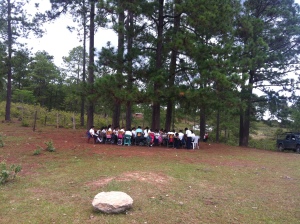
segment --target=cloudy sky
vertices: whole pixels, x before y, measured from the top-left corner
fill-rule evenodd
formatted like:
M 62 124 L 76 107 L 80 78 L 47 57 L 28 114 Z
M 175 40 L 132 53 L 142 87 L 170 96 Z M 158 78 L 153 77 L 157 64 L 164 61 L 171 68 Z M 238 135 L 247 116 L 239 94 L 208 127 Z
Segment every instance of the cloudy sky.
M 69 26 L 74 26 L 75 24 L 72 20 L 72 16 L 64 16 L 51 23 L 43 24 L 46 31 L 42 38 L 36 38 L 32 36 L 27 40 L 25 40 L 29 48 L 33 48 L 33 52 L 40 51 L 44 50 L 54 57 L 54 61 L 57 66 L 61 65 L 63 56 L 68 56 L 70 50 L 78 46 L 82 46 L 82 43 L 80 42 L 76 31 L 72 32 L 68 31 L 66 27 Z M 115 33 L 111 30 L 107 29 L 99 29 L 95 36 L 95 46 L 98 50 L 103 46 L 109 41 L 116 45 L 117 41 L 117 37 Z M 27 11 L 34 13 L 35 12 L 34 3 L 39 3 L 41 12 L 51 9 L 50 0 L 39 1 L 37 0 L 31 0 Z

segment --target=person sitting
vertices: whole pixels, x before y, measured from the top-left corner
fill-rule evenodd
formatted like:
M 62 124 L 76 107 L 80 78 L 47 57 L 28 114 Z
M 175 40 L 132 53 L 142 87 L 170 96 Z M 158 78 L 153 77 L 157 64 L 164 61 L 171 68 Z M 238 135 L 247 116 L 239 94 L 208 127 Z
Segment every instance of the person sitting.
M 103 139 L 102 143 L 104 143 L 105 145 L 106 139 L 107 126 L 106 128 L 105 126 L 101 128 L 101 135 Z
M 154 141 L 155 137 L 154 132 L 151 131 L 151 129 L 149 129 L 148 134 L 147 140 L 148 146 L 152 147 L 154 145 Z
M 206 132 L 203 138 L 203 142 L 207 142 L 208 138 L 209 137 L 207 132 Z
M 175 130 L 174 130 L 167 132 L 167 143 L 166 141 L 167 145 L 168 146 L 173 146 L 174 148 L 174 142 Z
M 130 128 L 126 130 L 124 134 L 123 141 L 123 145 L 127 145 L 125 144 L 130 145 L 131 145 L 131 141 L 133 134 Z
M 133 134 L 131 130 L 132 129 L 128 129 L 125 131 L 125 135 L 132 136 Z
M 119 127 L 117 126 L 113 129 L 111 139 L 112 144 L 116 144 L 118 141 L 118 137 Z
M 139 144 L 140 144 L 141 140 L 142 142 L 144 138 L 143 133 L 143 131 L 139 125 L 138 128 L 136 130 L 136 136 L 135 141 L 136 145 Z
M 149 127 L 148 126 L 144 129 L 143 134 L 144 138 L 147 139 L 148 135 L 148 134 L 150 131 Z
M 176 132 L 174 138 L 174 148 L 178 149 L 180 144 L 179 133 Z
M 160 143 L 159 138 L 161 138 L 160 134 L 158 130 L 159 129 L 155 129 L 154 134 L 155 137 L 154 142 L 155 147 L 156 146 L 160 145 L 161 141 Z
M 132 130 L 131 133 L 132 131 L 132 135 L 131 142 L 134 143 L 135 142 L 136 134 L 136 128 L 134 127 L 130 130 Z
M 95 133 L 94 125 L 93 127 L 92 125 L 88 133 L 88 140 L 87 140 L 89 144 L 90 137 L 91 138 L 95 139 L 94 140 L 94 145 L 97 141 L 97 137 L 99 136 Z

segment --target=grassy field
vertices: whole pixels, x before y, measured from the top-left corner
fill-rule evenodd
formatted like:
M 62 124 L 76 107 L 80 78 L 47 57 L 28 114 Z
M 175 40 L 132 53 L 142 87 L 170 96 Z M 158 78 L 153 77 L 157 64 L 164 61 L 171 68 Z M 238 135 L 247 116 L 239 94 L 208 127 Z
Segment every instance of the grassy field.
M 159 147 L 127 147 L 111 145 L 96 145 L 86 143 L 83 130 L 78 130 L 47 128 L 39 129 L 34 133 L 31 128 L 22 127 L 18 124 L 10 124 L 0 123 L 0 133 L 5 145 L 0 148 L 0 161 L 4 161 L 8 164 L 18 164 L 22 166 L 22 170 L 15 179 L 0 186 L 0 223 L 105 223 L 109 224 L 148 223 L 260 223 L 300 223 L 300 155 L 289 152 L 282 153 L 273 151 L 243 148 L 211 143 L 200 143 L 200 149 L 191 151 Z M 94 196 L 101 191 L 122 191 L 130 195 L 134 201 L 133 208 L 125 214 L 113 215 L 107 215 L 93 211 L 91 204 Z M 42 150 L 40 155 L 33 155 L 38 146 L 45 148 L 45 143 L 51 140 L 56 149 L 55 153 Z

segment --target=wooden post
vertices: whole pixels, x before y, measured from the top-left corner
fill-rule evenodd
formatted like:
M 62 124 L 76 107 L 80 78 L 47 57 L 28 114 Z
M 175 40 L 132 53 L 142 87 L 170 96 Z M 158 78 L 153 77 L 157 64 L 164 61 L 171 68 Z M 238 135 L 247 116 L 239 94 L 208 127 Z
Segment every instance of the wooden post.
M 76 122 L 75 121 L 75 113 L 73 113 L 73 120 L 72 118 L 73 122 L 73 129 L 75 130 L 76 129 L 75 126 Z
M 59 127 L 59 115 L 57 111 L 57 130 Z
M 37 115 L 37 111 L 36 109 L 34 118 L 33 131 L 37 130 L 36 129 L 36 125 Z

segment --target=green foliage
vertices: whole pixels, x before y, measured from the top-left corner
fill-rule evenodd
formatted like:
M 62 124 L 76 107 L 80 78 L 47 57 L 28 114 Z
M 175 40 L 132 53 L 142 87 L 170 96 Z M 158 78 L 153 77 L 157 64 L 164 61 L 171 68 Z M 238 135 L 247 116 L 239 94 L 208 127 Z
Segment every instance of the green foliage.
M 18 103 L 12 103 L 11 106 L 11 114 L 12 120 L 15 119 L 19 119 L 23 116 L 22 122 L 21 126 L 28 127 L 31 123 L 32 125 L 34 119 L 35 111 L 37 111 L 37 123 L 38 125 L 42 125 L 49 126 L 47 125 L 56 126 L 57 122 L 57 113 L 58 115 L 58 123 L 59 127 L 72 128 L 73 124 L 72 123 L 73 116 L 74 114 L 70 112 L 64 111 L 53 110 L 49 111 L 44 107 L 27 104 L 22 104 L 22 106 Z M 5 113 L 5 102 L 0 102 L 0 115 L 4 115 Z M 75 114 L 75 123 L 77 126 L 80 122 L 80 114 Z
M 29 127 L 29 124 L 27 120 L 23 119 L 21 125 L 23 127 Z
M 12 100 L 16 102 L 22 102 L 26 103 L 31 104 L 35 103 L 35 98 L 33 92 L 34 91 L 25 90 L 21 90 L 18 89 L 14 90 L 12 97 Z
M 276 140 L 273 138 L 269 138 L 271 139 L 261 139 L 257 140 L 251 139 L 249 141 L 249 147 L 253 148 L 269 150 L 276 150 Z
M 45 141 L 46 146 L 47 146 L 45 150 L 51 152 L 55 152 L 56 150 L 54 146 L 53 147 L 53 143 L 51 139 L 50 141 L 46 142 Z
M 2 139 L 2 136 L 0 134 L 0 147 L 4 147 L 4 143 Z
M 282 134 L 285 132 L 282 128 L 278 128 L 277 130 L 276 128 L 275 135 L 276 136 Z
M 42 147 L 38 146 L 36 150 L 34 151 L 33 155 L 39 155 L 43 149 Z
M 19 172 L 23 169 L 22 168 L 20 165 L 16 165 L 14 164 L 9 167 L 7 165 L 3 160 L 0 164 L 0 184 L 3 184 L 10 180 L 16 179 L 15 178 L 18 172 Z

